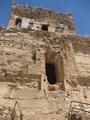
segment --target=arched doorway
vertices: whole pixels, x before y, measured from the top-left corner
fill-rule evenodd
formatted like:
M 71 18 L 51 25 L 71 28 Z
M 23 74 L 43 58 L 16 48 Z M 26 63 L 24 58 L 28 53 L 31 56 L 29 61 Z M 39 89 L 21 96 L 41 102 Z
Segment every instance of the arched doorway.
M 46 73 L 47 79 L 50 85 L 57 85 L 58 84 L 61 89 L 64 90 L 65 89 L 64 84 L 64 70 L 63 59 L 61 55 L 59 54 L 61 53 L 56 53 L 52 51 L 48 51 L 46 54 L 46 59 L 45 63 Z

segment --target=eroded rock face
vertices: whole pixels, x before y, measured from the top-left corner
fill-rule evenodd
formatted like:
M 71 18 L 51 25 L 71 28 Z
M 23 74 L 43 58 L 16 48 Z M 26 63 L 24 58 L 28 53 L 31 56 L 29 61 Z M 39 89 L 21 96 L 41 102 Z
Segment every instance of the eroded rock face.
M 75 102 L 74 107 L 80 108 L 77 117 L 82 117 L 82 119 L 90 119 L 89 109 L 88 106 L 84 106 L 83 102 L 90 103 L 90 44 L 90 37 L 85 37 L 75 36 L 69 32 L 73 29 L 68 26 L 69 22 L 72 28 L 72 22 L 70 16 L 60 14 L 40 9 L 22 7 L 18 6 L 14 6 L 13 11 L 13 15 L 15 15 L 11 17 L 8 29 L 2 29 L 0 32 L 0 115 L 1 119 L 7 119 L 15 118 L 15 120 L 21 118 L 21 120 L 25 119 L 26 120 L 64 120 L 68 120 L 69 114 L 72 116 L 70 105 L 71 101 L 78 101 L 82 103 L 78 104 Z M 67 34 L 66 35 L 65 31 L 61 32 L 60 31 L 63 27 L 62 20 L 65 20 L 65 25 L 69 27 Z M 53 30 L 57 29 L 56 28 L 56 21 L 61 20 L 59 24 L 62 28 L 58 28 L 59 34 Z M 27 22 L 30 22 L 31 27 L 34 23 L 34 27 L 29 28 Z M 46 17 L 44 16 L 48 16 L 47 20 L 41 21 Z M 15 20 L 17 20 L 17 29 L 15 24 Z M 75 114 L 78 112 L 74 110 Z M 16 19 L 19 15 L 18 20 Z M 53 23 L 55 23 L 53 27 Z M 33 19 L 30 18 L 33 17 Z M 51 19 L 51 21 L 48 20 Z M 30 17 L 29 15 L 30 12 Z M 40 18 L 41 15 L 41 20 Z

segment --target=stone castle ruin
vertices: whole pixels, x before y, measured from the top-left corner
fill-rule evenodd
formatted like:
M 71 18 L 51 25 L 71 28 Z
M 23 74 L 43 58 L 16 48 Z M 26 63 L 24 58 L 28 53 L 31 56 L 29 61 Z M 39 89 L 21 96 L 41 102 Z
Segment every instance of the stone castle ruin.
M 66 14 L 58 13 L 50 10 L 46 10 L 41 8 L 33 8 L 29 6 L 13 5 L 10 18 L 8 24 L 7 28 L 0 28 L 0 120 L 90 120 L 90 37 L 84 37 L 76 35 L 75 26 L 73 22 L 73 17 L 71 13 Z

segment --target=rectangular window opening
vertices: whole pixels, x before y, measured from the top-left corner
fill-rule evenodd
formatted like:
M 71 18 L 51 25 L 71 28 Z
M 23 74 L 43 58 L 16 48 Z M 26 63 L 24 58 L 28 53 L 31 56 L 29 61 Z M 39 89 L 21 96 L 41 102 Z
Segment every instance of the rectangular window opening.
M 43 24 L 41 29 L 45 31 L 48 31 L 48 25 Z

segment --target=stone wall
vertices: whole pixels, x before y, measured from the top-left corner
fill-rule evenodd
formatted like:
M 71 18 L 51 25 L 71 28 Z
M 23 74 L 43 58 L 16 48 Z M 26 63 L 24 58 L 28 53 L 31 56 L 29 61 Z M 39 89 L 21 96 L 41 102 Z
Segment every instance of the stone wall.
M 28 29 L 21 29 L 19 30 L 4 30 L 0 31 L 0 104 L 3 116 L 8 118 L 5 119 L 10 119 L 10 114 L 12 110 L 16 100 L 18 101 L 25 120 L 31 119 L 32 120 L 36 120 L 37 118 L 41 120 L 43 119 L 48 120 L 48 119 L 52 120 L 55 119 L 59 120 L 60 118 L 63 120 L 67 120 L 68 116 L 69 108 L 71 100 L 72 101 L 76 101 L 89 102 L 90 98 L 89 95 L 90 93 L 89 82 L 88 80 L 90 71 L 89 66 L 89 47 L 90 49 L 89 42 L 90 42 L 89 38 L 80 38 L 76 36 L 58 36 L 54 34 L 48 32 L 42 31 L 31 31 Z M 54 85 L 50 84 L 47 78 L 45 63 L 51 63 L 55 66 L 56 82 Z M 83 78 L 82 80 L 84 74 L 85 79 L 85 83 Z M 87 87 L 86 80 L 88 84 L 88 89 Z M 18 108 L 15 109 L 18 111 Z M 83 59 L 80 58 L 84 58 L 83 62 Z M 19 112 L 16 113 L 19 114 Z
M 3 28 L 0 29 L 0 120 L 9 120 L 11 119 L 20 120 L 18 119 L 27 120 L 69 120 L 71 114 L 72 117 L 72 103 L 76 110 L 75 114 L 78 120 L 82 117 L 82 120 L 90 120 L 90 104 L 86 104 L 82 102 L 90 103 L 90 37 L 74 36 L 75 32 L 75 28 L 73 23 L 71 14 L 66 15 L 49 10 L 45 10 L 40 8 L 33 8 L 29 6 L 13 5 L 11 15 L 7 29 Z
M 1 32 L 0 37 L 0 57 L 1 59 L 0 64 L 1 80 L 3 80 L 7 81 L 7 80 L 11 81 L 13 76 L 16 81 L 19 80 L 25 81 L 29 82 L 30 80 L 37 79 L 40 81 L 42 77 L 42 73 L 44 73 L 45 75 L 43 76 L 46 76 L 45 64 L 49 62 L 54 64 L 55 65 L 57 81 L 61 85 L 60 89 L 63 85 L 63 88 L 65 88 L 64 83 L 66 80 L 70 80 L 74 79 L 75 73 L 74 67 L 73 64 L 75 61 L 72 60 L 74 59 L 73 57 L 74 55 L 72 51 L 73 51 L 73 48 L 69 46 L 72 46 L 70 41 L 66 39 L 68 38 L 66 37 L 57 37 L 57 36 L 47 32 L 39 31 L 35 32 L 33 31 L 26 33 L 21 31 L 21 32 L 19 31 L 15 33 L 15 31 L 11 32 L 9 30 L 5 32 L 7 33 Z M 44 72 L 43 69 L 43 65 L 44 67 Z M 46 79 L 46 77 L 42 79 Z M 70 68 L 68 67 L 71 66 Z M 73 76 L 72 78 L 70 77 Z M 70 66 L 67 66 L 68 65 Z M 73 69 L 70 69 L 71 68 Z M 70 73 L 72 74 L 69 74 Z
M 90 38 L 88 37 L 84 38 L 83 36 L 83 38 L 79 37 L 75 37 L 77 38 L 74 38 L 73 44 L 75 53 L 75 57 L 76 63 L 78 70 L 78 76 L 79 82 L 81 85 L 85 85 L 89 86 L 90 84 Z

